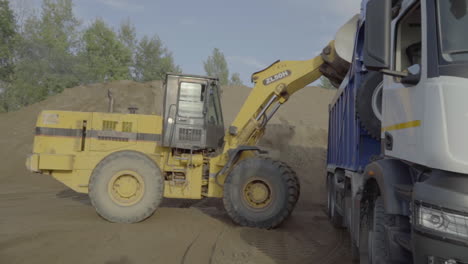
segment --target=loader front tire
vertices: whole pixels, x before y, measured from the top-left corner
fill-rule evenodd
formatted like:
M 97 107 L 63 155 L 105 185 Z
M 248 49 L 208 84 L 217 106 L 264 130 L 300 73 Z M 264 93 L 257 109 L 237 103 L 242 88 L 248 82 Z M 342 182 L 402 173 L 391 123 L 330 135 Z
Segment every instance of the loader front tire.
M 227 212 L 234 222 L 243 226 L 254 227 L 268 229 L 274 228 L 280 225 L 292 212 L 296 204 L 300 194 L 300 183 L 294 171 L 284 163 L 265 158 L 254 157 L 241 160 L 227 177 L 224 187 L 224 205 Z
M 152 160 L 145 155 L 134 151 L 123 151 L 114 153 L 103 159 L 94 170 L 90 179 L 89 186 L 89 194 L 91 202 L 99 215 L 110 222 L 125 223 L 134 223 L 142 221 L 152 215 L 158 207 L 162 200 L 163 194 L 164 182 L 159 168 Z

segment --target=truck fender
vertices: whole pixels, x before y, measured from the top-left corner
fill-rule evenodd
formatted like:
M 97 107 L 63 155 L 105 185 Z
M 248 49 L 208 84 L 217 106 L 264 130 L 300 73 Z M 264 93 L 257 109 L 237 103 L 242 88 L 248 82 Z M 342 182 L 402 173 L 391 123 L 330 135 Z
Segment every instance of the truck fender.
M 412 186 L 412 177 L 408 165 L 396 159 L 382 159 L 373 162 L 367 165 L 363 174 L 363 180 L 364 194 L 369 182 L 373 179 L 377 183 L 381 197 L 383 198 L 385 210 L 387 214 L 409 215 L 409 203 L 400 196 L 398 195 L 397 190 L 400 186 Z

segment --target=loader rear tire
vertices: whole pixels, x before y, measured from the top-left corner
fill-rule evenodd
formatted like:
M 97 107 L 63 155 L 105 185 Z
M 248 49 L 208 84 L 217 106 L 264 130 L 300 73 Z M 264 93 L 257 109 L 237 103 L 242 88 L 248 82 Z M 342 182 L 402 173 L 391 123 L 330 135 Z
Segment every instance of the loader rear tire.
M 125 223 L 134 223 L 142 221 L 152 215 L 158 207 L 162 200 L 164 191 L 164 182 L 159 168 L 152 160 L 145 155 L 134 151 L 123 151 L 114 153 L 103 159 L 94 170 L 90 179 L 89 186 L 89 194 L 91 202 L 99 215 L 110 222 Z
M 234 222 L 240 225 L 245 226 L 269 229 L 279 226 L 292 212 L 296 204 L 300 194 L 300 183 L 294 171 L 284 163 L 266 158 L 253 157 L 243 160 L 238 164 L 227 177 L 224 187 L 224 205 L 227 212 Z
M 356 101 L 356 112 L 359 119 L 364 129 L 368 132 L 370 136 L 380 141 L 381 133 L 382 105 L 383 74 L 379 72 L 369 72 L 363 76 L 363 80 L 357 90 Z

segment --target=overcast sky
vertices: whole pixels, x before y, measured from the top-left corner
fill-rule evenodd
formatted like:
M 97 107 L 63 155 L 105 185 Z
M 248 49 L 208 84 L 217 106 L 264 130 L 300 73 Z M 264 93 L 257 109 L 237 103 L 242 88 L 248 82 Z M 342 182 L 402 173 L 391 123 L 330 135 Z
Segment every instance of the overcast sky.
M 86 25 L 99 16 L 116 29 L 124 19 L 130 18 L 136 27 L 138 36 L 157 34 L 173 53 L 176 63 L 182 67 L 184 73 L 204 74 L 203 62 L 211 53 L 214 48 L 219 48 L 225 55 L 231 73 L 239 72 L 244 83 L 250 86 L 250 75 L 254 72 L 262 69 L 278 59 L 285 60 L 303 60 L 316 56 L 333 37 L 339 27 L 360 10 L 360 0 L 233 0 L 228 1 L 218 0 L 113 0 L 74 0 L 76 16 Z M 19 3 L 38 7 L 42 0 L 12 0 L 15 6 Z

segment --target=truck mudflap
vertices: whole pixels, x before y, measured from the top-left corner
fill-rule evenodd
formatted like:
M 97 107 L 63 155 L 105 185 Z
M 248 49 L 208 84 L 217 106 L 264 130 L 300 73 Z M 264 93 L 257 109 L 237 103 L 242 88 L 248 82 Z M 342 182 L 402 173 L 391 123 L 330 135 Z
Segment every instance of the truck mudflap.
M 70 155 L 48 154 L 32 154 L 27 158 L 26 163 L 26 167 L 29 171 L 34 172 L 40 172 L 49 170 L 53 170 L 68 171 L 73 170 L 74 162 L 74 155 Z
M 395 159 L 382 159 L 370 163 L 366 168 L 364 172 L 364 182 L 368 182 L 369 179 L 374 179 L 377 183 L 383 199 L 384 200 L 385 210 L 387 214 L 404 215 L 409 216 L 409 202 L 403 197 L 400 196 L 398 191 L 396 191 L 397 186 L 399 190 L 403 186 L 411 186 L 412 181 L 408 166 L 404 163 Z

